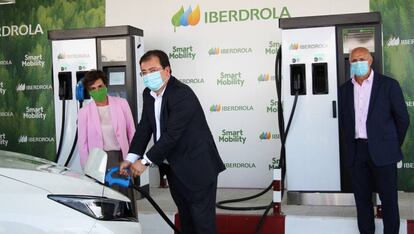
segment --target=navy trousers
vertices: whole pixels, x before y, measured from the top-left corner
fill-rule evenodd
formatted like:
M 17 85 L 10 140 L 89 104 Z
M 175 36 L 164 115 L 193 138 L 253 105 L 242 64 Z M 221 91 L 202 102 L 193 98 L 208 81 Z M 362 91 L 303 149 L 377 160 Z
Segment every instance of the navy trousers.
M 171 195 L 178 209 L 181 225 L 181 234 L 213 234 L 217 233 L 216 224 L 216 210 L 215 205 L 216 201 L 217 179 L 207 187 L 201 190 L 197 191 L 190 190 L 188 187 L 179 180 L 169 166 L 165 166 L 166 170 L 167 178 Z
M 368 147 L 368 142 L 365 140 L 356 140 L 356 155 L 354 164 L 350 168 L 352 183 L 357 210 L 358 227 L 361 234 L 375 234 L 374 209 L 372 201 L 372 196 L 373 192 L 377 191 L 381 200 L 382 208 L 384 230 L 384 234 L 399 234 L 399 229 L 400 221 L 398 204 L 397 181 L 397 170 L 396 163 L 384 166 L 377 166 L 372 162 Z

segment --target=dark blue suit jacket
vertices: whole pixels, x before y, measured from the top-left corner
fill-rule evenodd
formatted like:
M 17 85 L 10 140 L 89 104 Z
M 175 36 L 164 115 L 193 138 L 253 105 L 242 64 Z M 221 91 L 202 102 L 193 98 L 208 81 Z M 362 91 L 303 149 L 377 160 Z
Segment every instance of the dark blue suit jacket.
M 403 157 L 401 146 L 404 140 L 409 124 L 409 117 L 405 101 L 399 83 L 393 79 L 375 72 L 372 87 L 366 125 L 368 140 L 368 147 L 373 163 L 377 166 L 382 166 L 391 164 L 400 161 Z M 339 94 L 339 109 L 340 127 L 345 145 L 346 161 L 349 167 L 353 165 L 355 154 L 355 122 L 354 99 L 354 88 L 350 79 L 340 87 Z
M 167 86 L 162 98 L 160 121 L 161 135 L 157 142 L 150 148 L 146 154 L 149 159 L 155 164 L 160 165 L 165 158 L 169 163 L 171 168 L 180 181 L 188 187 L 188 189 L 196 191 L 206 187 L 216 180 L 219 172 L 223 171 L 225 167 L 220 157 L 216 146 L 205 117 L 204 112 L 198 99 L 190 87 L 171 76 L 167 84 Z M 143 107 L 142 118 L 137 126 L 135 134 L 130 147 L 130 152 L 137 154 L 142 156 L 152 135 L 155 140 L 156 126 L 154 108 L 154 98 L 150 95 L 150 91 L 147 87 L 143 93 Z

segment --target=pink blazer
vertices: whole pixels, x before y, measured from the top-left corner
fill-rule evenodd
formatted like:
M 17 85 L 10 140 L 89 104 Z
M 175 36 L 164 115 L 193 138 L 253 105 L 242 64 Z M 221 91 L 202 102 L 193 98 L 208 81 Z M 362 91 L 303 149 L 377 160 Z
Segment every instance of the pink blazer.
M 92 101 L 79 110 L 78 117 L 78 149 L 80 156 L 80 160 L 82 168 L 85 166 L 90 149 L 97 148 L 103 149 L 103 143 L 100 119 L 97 107 L 94 101 Z M 122 98 L 108 96 L 109 106 L 112 125 L 115 131 L 115 134 L 122 151 L 123 158 L 126 159 L 130 143 L 131 142 L 135 132 L 135 127 L 134 122 L 130 108 L 126 100 Z

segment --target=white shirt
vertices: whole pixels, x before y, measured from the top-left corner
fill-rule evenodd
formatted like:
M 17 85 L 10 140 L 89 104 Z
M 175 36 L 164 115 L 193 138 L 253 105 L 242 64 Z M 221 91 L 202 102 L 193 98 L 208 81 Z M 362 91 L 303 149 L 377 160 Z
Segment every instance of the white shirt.
M 113 151 L 120 150 L 121 148 L 116 137 L 114 129 L 112 125 L 111 117 L 110 112 L 109 105 L 105 105 L 107 106 L 97 106 L 98 111 L 100 119 L 102 135 L 103 143 L 103 149 L 106 151 Z
M 150 95 L 154 98 L 154 111 L 156 126 L 156 140 L 157 142 L 161 135 L 160 124 L 160 118 L 162 102 L 162 98 L 164 93 L 166 89 L 166 86 L 159 96 L 157 96 L 156 92 L 152 91 L 150 91 Z M 132 153 L 128 153 L 126 160 L 127 160 L 132 163 L 134 163 L 138 158 L 139 160 L 140 156 L 136 154 Z M 148 162 L 152 163 L 144 153 L 144 160 L 145 158 Z

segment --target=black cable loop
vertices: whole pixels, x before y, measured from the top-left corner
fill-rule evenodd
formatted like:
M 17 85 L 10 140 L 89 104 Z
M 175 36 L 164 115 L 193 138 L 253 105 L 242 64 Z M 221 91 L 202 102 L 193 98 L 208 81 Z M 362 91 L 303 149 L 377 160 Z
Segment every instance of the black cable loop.
M 279 133 L 281 141 L 281 147 L 280 156 L 277 168 L 281 169 L 281 193 L 282 199 L 284 195 L 286 168 L 286 152 L 285 145 L 286 141 L 293 118 L 297 104 L 299 94 L 299 90 L 294 90 L 295 96 L 291 112 L 289 118 L 287 126 L 285 131 L 283 111 L 283 106 L 281 100 L 281 81 L 282 49 L 281 45 L 280 45 L 276 55 L 275 66 L 275 73 L 276 89 L 278 101 L 278 119 Z M 222 204 L 232 203 L 244 201 L 253 199 L 258 197 L 264 194 L 272 188 L 273 182 L 264 190 L 258 194 L 247 197 L 235 199 L 220 201 L 216 203 L 216 207 L 222 209 L 243 211 L 248 210 L 259 210 L 266 209 L 260 220 L 256 228 L 255 234 L 259 234 L 261 230 L 264 223 L 265 218 L 273 205 L 273 200 L 269 205 L 265 206 L 247 207 L 235 207 L 223 206 Z
M 223 206 L 222 204 L 232 203 L 250 200 L 261 196 L 267 192 L 272 188 L 273 182 L 265 189 L 257 194 L 248 197 L 233 199 L 220 201 L 216 203 L 216 207 L 221 209 L 232 210 L 246 211 L 247 210 L 262 210 L 267 208 L 267 206 L 246 207 L 237 207 Z
M 166 215 L 163 211 L 159 206 L 146 191 L 135 185 L 134 180 L 132 180 L 131 179 L 133 188 L 135 189 L 143 195 L 151 204 L 161 216 L 167 223 L 175 232 L 176 234 L 180 234 L 181 232 L 175 225 Z
M 60 157 L 61 152 L 63 143 L 64 128 L 65 124 L 65 116 L 66 102 L 64 98 L 62 101 L 63 102 L 62 107 L 62 119 L 61 126 L 60 137 L 59 141 L 58 148 L 55 161 L 57 163 Z

